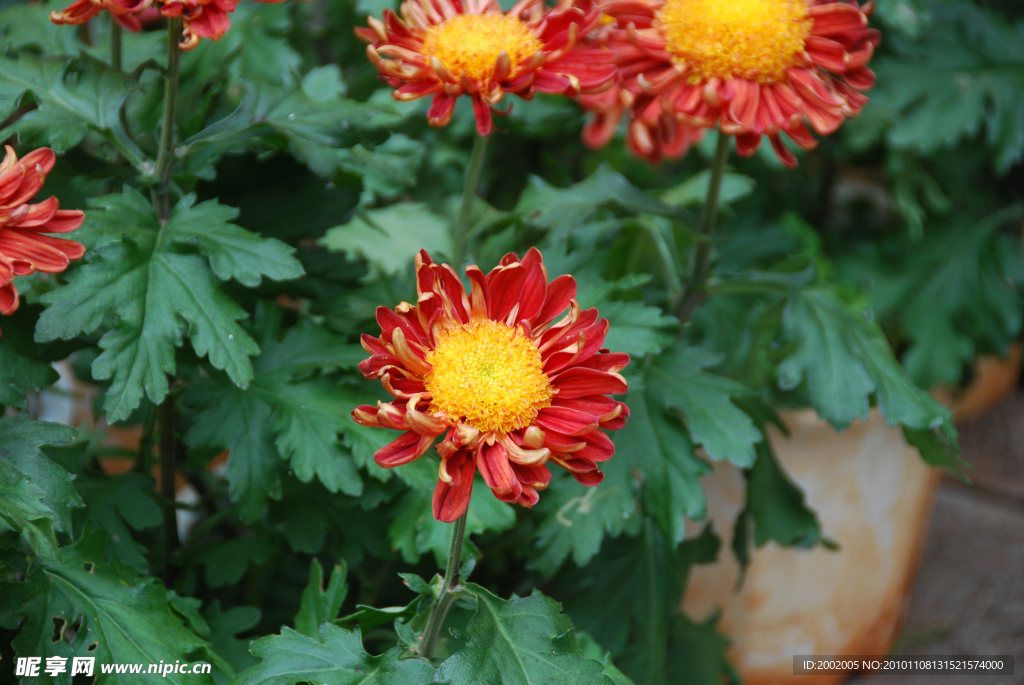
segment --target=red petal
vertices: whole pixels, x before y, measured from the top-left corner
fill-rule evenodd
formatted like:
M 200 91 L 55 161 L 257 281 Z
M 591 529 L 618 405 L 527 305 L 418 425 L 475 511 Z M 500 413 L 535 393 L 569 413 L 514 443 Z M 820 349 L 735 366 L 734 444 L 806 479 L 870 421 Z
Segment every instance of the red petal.
M 463 450 L 457 453 L 447 460 L 448 473 L 453 473 L 453 483 L 449 484 L 439 479 L 435 488 L 432 505 L 434 518 L 440 521 L 450 523 L 456 521 L 465 513 L 468 508 L 472 492 L 473 478 L 475 470 L 474 462 L 471 456 Z
M 544 428 L 571 436 L 583 434 L 595 429 L 598 424 L 596 418 L 589 414 L 565 407 L 551 406 L 541 410 L 536 419 L 536 423 Z
M 593 395 L 616 394 L 622 394 L 628 391 L 628 387 L 625 381 L 621 376 L 583 367 L 574 367 L 550 379 L 552 384 L 558 390 L 556 398 L 563 400 L 585 397 Z
M 411 462 L 421 456 L 429 449 L 433 442 L 433 437 L 427 436 L 421 436 L 412 431 L 407 431 L 398 438 L 380 449 L 374 455 L 374 459 L 378 465 L 384 468 L 390 468 Z
M 486 484 L 494 491 L 496 495 L 509 493 L 513 491 L 518 481 L 508 459 L 506 449 L 500 444 L 489 445 L 482 443 L 477 454 L 477 467 Z

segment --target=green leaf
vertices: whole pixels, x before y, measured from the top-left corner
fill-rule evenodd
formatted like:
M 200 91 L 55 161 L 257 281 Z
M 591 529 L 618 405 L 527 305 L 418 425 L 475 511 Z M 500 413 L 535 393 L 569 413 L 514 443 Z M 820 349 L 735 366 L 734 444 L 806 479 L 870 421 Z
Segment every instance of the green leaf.
M 645 305 L 639 302 L 614 301 L 599 304 L 600 315 L 609 321 L 609 329 L 604 346 L 616 352 L 625 352 L 636 358 L 658 352 L 675 342 L 678 321 L 675 317 L 665 314 L 658 308 Z
M 451 542 L 452 525 L 438 521 L 433 517 L 431 499 L 434 482 L 427 482 L 425 487 L 412 487 L 394 506 L 394 517 L 388 529 L 388 537 L 393 548 L 400 552 L 405 562 L 416 563 L 422 554 L 433 552 L 438 567 L 445 567 Z M 466 534 L 463 556 L 467 558 L 476 549 L 471 540 L 471 535 L 488 531 L 498 532 L 510 529 L 515 523 L 515 513 L 511 506 L 497 499 L 481 480 L 477 479 L 474 483 L 467 517 Z M 435 466 L 433 477 L 437 478 Z
M 294 156 L 320 176 L 333 177 L 341 160 L 336 149 L 354 145 L 358 140 L 357 131 L 378 127 L 373 118 L 392 109 L 386 105 L 359 102 L 340 96 L 337 91 L 330 93 L 310 81 L 312 94 L 289 77 L 281 86 L 247 80 L 243 81 L 244 97 L 234 112 L 186 140 L 181 152 L 193 174 L 204 177 L 214 173 L 212 166 L 223 154 L 248 150 L 275 150 L 287 145 Z
M 208 545 L 191 555 L 196 562 L 205 565 L 204 579 L 210 587 L 215 588 L 231 585 L 237 585 L 244 575 L 250 564 L 261 566 L 267 563 L 274 551 L 273 545 L 264 534 L 255 536 L 238 537 Z
M 255 394 L 244 392 L 231 384 L 217 379 L 190 383 L 183 402 L 195 412 L 191 424 L 183 439 L 191 447 L 213 447 L 230 450 L 226 472 L 231 500 L 239 505 L 239 517 L 246 522 L 254 521 L 261 515 L 266 498 L 280 499 L 281 493 L 281 459 L 274 445 L 274 436 L 271 426 L 271 407 Z
M 354 457 L 338 440 L 338 434 L 353 430 L 356 426 L 350 419 L 350 412 L 360 401 L 353 387 L 337 383 L 322 375 L 309 375 L 314 368 L 324 371 L 350 367 L 366 353 L 358 352 L 322 327 L 309 324 L 294 327 L 280 340 L 275 323 L 262 332 L 261 343 L 264 353 L 255 361 L 255 376 L 245 392 L 219 376 L 191 382 L 183 400 L 193 414 L 193 425 L 184 437 L 189 445 L 229 449 L 228 472 L 232 500 L 241 502 L 243 520 L 254 520 L 268 494 L 276 499 L 279 492 L 279 460 L 288 459 L 297 478 L 306 483 L 317 477 L 329 491 L 358 496 L 364 490 Z
M 911 245 L 902 240 L 890 247 L 901 256 L 897 259 L 877 260 L 851 258 L 844 264 L 849 280 L 871 282 L 868 294 L 881 322 L 897 330 L 909 343 L 902 359 L 908 375 L 922 387 L 959 384 L 966 366 L 982 351 L 1004 352 L 1018 335 L 1024 323 L 1020 290 L 1024 260 L 1015 239 L 1000 232 L 1001 228 L 1019 220 L 1022 214 L 1020 206 L 1013 206 L 972 223 L 958 218 L 942 225 L 930 225 L 924 239 Z
M 612 468 L 608 464 L 604 481 L 595 487 L 584 487 L 570 477 L 562 476 L 554 479 L 535 509 L 544 516 L 536 531 L 537 545 L 541 551 L 540 556 L 531 556 L 527 566 L 548 576 L 553 575 L 570 555 L 577 566 L 585 566 L 599 551 L 605 536 L 616 537 L 626 531 L 633 535 L 637 534 L 640 521 L 638 502 L 638 484 L 627 468 Z
M 983 125 L 987 128 L 987 142 L 995 151 L 995 168 L 1003 174 L 1024 156 L 1024 134 L 1020 125 L 1024 120 L 1024 33 L 1024 23 L 1018 21 L 1013 27 L 998 14 L 969 3 L 932 4 L 929 9 L 932 21 L 916 43 L 904 44 L 904 54 L 879 58 L 872 65 L 878 76 L 878 85 L 871 93 L 871 106 L 848 128 L 855 146 L 863 147 L 883 136 L 892 148 L 929 154 L 979 133 Z
M 71 534 L 71 510 L 84 505 L 74 487 L 69 473 L 45 456 L 40 450 L 41 445 L 69 442 L 75 435 L 74 429 L 62 425 L 31 421 L 27 415 L 0 418 L 0 527 L 21 534 L 35 554 L 51 558 L 56 554 L 55 530 Z
M 791 297 L 784 313 L 783 326 L 787 338 L 796 342 L 796 350 L 780 364 L 780 385 L 785 389 L 795 388 L 802 380 L 806 381 L 811 402 L 820 415 L 841 430 L 854 420 L 867 418 L 872 394 L 876 397 L 879 409 L 890 425 L 902 424 L 911 428 L 920 429 L 943 425 L 952 430 L 950 412 L 910 381 L 897 363 L 887 342 L 877 324 L 857 315 L 830 290 L 819 287 L 805 290 Z
M 671 628 L 668 667 L 668 682 L 690 685 L 721 685 L 725 683 L 737 685 L 741 682 L 738 674 L 729 661 L 726 651 L 732 642 L 715 628 L 719 618 L 716 614 L 703 623 L 697 623 L 682 615 L 673 617 Z
M 576 632 L 578 643 L 586 658 L 601 662 L 604 667 L 603 674 L 609 678 L 614 685 L 634 685 L 632 681 L 623 674 L 612 662 L 610 653 L 604 651 L 596 641 L 586 633 L 581 631 Z
M 186 626 L 183 619 L 170 609 L 171 594 L 151 578 L 138 578 L 125 567 L 104 561 L 102 533 L 88 530 L 75 545 L 61 549 L 61 559 L 47 560 L 35 567 L 20 581 L 0 583 L 0 622 L 9 629 L 21 628 L 13 642 L 17 655 L 25 656 L 95 657 L 97 665 L 113 663 L 150 663 L 205 660 L 222 663 L 206 642 Z M 104 682 L 124 685 L 142 683 L 213 683 L 210 675 L 110 674 Z M 39 682 L 70 683 L 70 677 L 65 674 L 58 678 L 41 677 Z
M 714 375 L 703 370 L 721 363 L 720 356 L 710 351 L 680 346 L 656 358 L 647 375 L 648 390 L 659 399 L 662 407 L 682 413 L 690 436 L 695 444 L 702 445 L 710 457 L 716 461 L 726 459 L 741 467 L 751 466 L 755 460 L 754 445 L 763 438 L 751 419 L 731 401 L 732 397 L 752 394 L 750 390 L 737 381 Z
M 394 134 L 384 143 L 370 150 L 360 145 L 337 151 L 340 169 L 361 177 L 363 189 L 360 199 L 360 205 L 369 206 L 380 199 L 393 200 L 404 190 L 414 185 L 425 154 L 425 144 L 401 134 Z
M 791 482 L 776 461 L 767 440 L 757 445 L 757 459 L 750 471 L 747 481 L 747 506 L 753 518 L 754 544 L 759 548 L 772 539 L 782 546 L 795 545 L 807 548 L 817 543 L 821 536 L 821 527 L 814 512 L 807 508 L 803 492 Z
M 254 665 L 257 661 L 249 652 L 250 640 L 236 637 L 239 633 L 246 632 L 256 627 L 260 620 L 261 613 L 258 608 L 250 606 L 236 606 L 222 612 L 219 600 L 214 600 L 203 614 L 210 630 L 207 639 L 213 650 L 231 665 L 237 672 Z
M 529 223 L 548 228 L 556 236 L 565 236 L 594 217 L 600 210 L 611 209 L 628 215 L 649 214 L 678 219 L 686 216 L 681 210 L 652 197 L 631 184 L 622 176 L 606 165 L 602 165 L 595 173 L 585 180 L 568 188 L 555 188 L 536 176 L 531 178 L 514 211 Z
M 630 677 L 640 683 L 663 682 L 668 634 L 668 622 L 679 602 L 680 589 L 668 541 L 652 518 L 644 518 L 641 534 L 634 538 L 626 536 L 606 540 L 601 553 L 586 567 L 561 574 L 558 578 L 559 587 L 566 595 L 566 609 L 576 626 L 593 636 L 616 660 L 616 664 Z M 686 549 L 687 542 L 677 549 Z
M 248 287 L 257 287 L 264 276 L 276 281 L 296 279 L 304 275 L 303 267 L 294 256 L 295 249 L 274 238 L 263 238 L 230 222 L 237 218 L 239 210 L 210 201 L 194 205 L 194 197 L 188 196 L 177 204 L 175 214 L 165 230 L 167 238 L 183 245 L 195 244 L 202 255 L 208 258 L 213 273 L 222 281 L 235 280 Z
M 185 329 L 196 354 L 208 357 L 213 367 L 225 370 L 234 383 L 244 388 L 253 379 L 250 358 L 260 350 L 250 336 L 236 322 L 247 315 L 221 288 L 208 260 L 183 251 L 194 245 L 210 256 L 218 272 L 253 282 L 259 275 L 287 277 L 300 274 L 302 269 L 280 242 L 244 236 L 244 231 L 223 223 L 231 213 L 212 201 L 193 206 L 193 197 L 185 197 L 174 209 L 167 224 L 161 227 L 149 202 L 136 191 L 126 188 L 122 194 L 98 198 L 80 235 L 92 253 L 88 263 L 72 273 L 68 284 L 42 297 L 51 306 L 41 315 L 36 335 L 38 341 L 66 339 L 98 329 L 109 314 L 117 315 L 116 323 L 98 342 L 104 352 L 93 362 L 93 375 L 99 379 L 113 379 L 104 406 L 109 421 L 124 420 L 145 396 L 158 405 L 168 393 L 167 375 L 176 372 L 174 347 L 180 346 Z
M 406 272 L 410 267 L 417 252 L 422 249 L 447 254 L 451 253 L 451 239 L 447 221 L 431 212 L 425 205 L 418 203 L 399 203 L 380 209 L 367 210 L 358 214 L 349 223 L 329 229 L 319 242 L 329 250 L 346 252 L 350 256 L 364 259 L 371 267 L 364 281 L 376 278 L 390 278 Z
M 87 57 L 75 60 L 41 58 L 24 51 L 16 58 L 0 57 L 0 80 L 5 84 L 0 91 L 0 111 L 4 119 L 29 92 L 39 106 L 20 117 L 0 133 L 0 140 L 20 133 L 26 144 L 51 146 L 59 155 L 78 144 L 89 130 L 95 130 L 120 143 L 123 150 L 140 155 L 121 125 L 119 112 L 128 94 L 123 75 L 97 60 Z
M 321 625 L 318 638 L 309 637 L 285 627 L 281 634 L 262 638 L 252 643 L 251 652 L 262 659 L 261 663 L 240 674 L 235 685 L 294 685 L 298 683 L 312 682 L 324 685 L 427 685 L 432 682 L 435 671 L 427 660 L 419 658 L 402 658 L 402 649 L 397 647 L 378 657 L 370 656 L 363 647 L 360 632 L 325 623 Z
M 660 198 L 665 203 L 677 206 L 701 206 L 707 195 L 707 190 L 710 179 L 710 170 L 704 170 L 690 177 L 682 183 L 666 191 Z M 719 198 L 720 206 L 729 204 L 749 196 L 753 191 L 756 184 L 753 178 L 737 173 L 727 171 L 723 178 Z
M 37 308 L 23 305 L 12 315 L 4 315 L 2 322 L 2 335 L 0 335 L 0 406 L 26 407 L 25 394 L 30 391 L 42 389 L 56 382 L 59 376 L 50 364 L 40 359 L 40 347 L 34 343 L 33 338 Z
M 624 401 L 631 408 L 629 423 L 614 436 L 616 455 L 604 468 L 608 472 L 628 466 L 640 472 L 643 484 L 642 497 L 644 511 L 656 520 L 673 544 L 681 542 L 685 534 L 685 518 L 700 520 L 706 515 L 705 493 L 698 479 L 711 471 L 711 466 L 696 455 L 690 438 L 678 419 L 662 403 L 662 394 L 652 387 L 662 373 L 656 371 L 643 380 L 632 378 L 630 390 Z
M 584 657 L 573 632 L 571 622 L 561 611 L 561 606 L 552 599 L 539 594 L 505 601 L 472 582 L 464 585 L 464 595 L 477 598 L 477 611 L 467 628 L 468 644 L 444 662 L 437 671 L 436 682 L 457 685 L 471 685 L 484 682 L 496 685 L 540 685 L 546 683 L 572 683 L 576 685 L 609 685 L 611 680 L 602 674 L 603 664 Z
M 316 638 L 319 634 L 319 628 L 322 623 L 333 621 L 337 618 L 346 597 L 348 588 L 346 583 L 347 567 L 343 561 L 333 567 L 327 587 L 323 585 L 323 570 L 318 560 L 314 558 L 310 562 L 309 581 L 302 593 L 299 610 L 295 618 L 295 627 L 297 631 L 311 638 Z
M 146 547 L 133 540 L 131 529 L 142 530 L 160 525 L 163 519 L 161 509 L 153 498 L 155 481 L 148 475 L 127 473 L 111 477 L 102 477 L 92 474 L 78 473 L 74 481 L 86 507 L 86 521 L 104 530 L 108 537 L 108 555 L 111 560 L 129 567 L 141 574 L 149 572 L 149 564 L 146 558 Z

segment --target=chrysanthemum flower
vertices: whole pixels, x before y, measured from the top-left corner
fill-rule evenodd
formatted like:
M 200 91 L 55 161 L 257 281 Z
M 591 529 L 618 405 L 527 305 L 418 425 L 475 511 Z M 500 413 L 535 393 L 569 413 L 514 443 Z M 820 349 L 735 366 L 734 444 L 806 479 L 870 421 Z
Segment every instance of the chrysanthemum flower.
M 357 36 L 369 43 L 366 53 L 381 73 L 382 79 L 396 88 L 394 98 L 405 101 L 433 95 L 427 117 L 432 126 L 444 126 L 450 121 L 457 98 L 465 93 L 473 99 L 479 135 L 488 135 L 492 127 L 492 108 L 509 92 L 528 100 L 537 92 L 570 95 L 599 92 L 611 86 L 617 75 L 610 52 L 577 47 L 577 38 L 585 35 L 599 22 L 600 14 L 586 1 L 563 0 L 549 11 L 540 0 L 521 0 L 505 14 L 495 0 L 407 0 L 401 6 L 402 19 L 386 9 L 382 21 L 368 17 L 369 28 L 356 28 Z
M 19 300 L 12 278 L 39 271 L 51 273 L 62 272 L 68 265 L 70 260 L 82 258 L 86 248 L 79 243 L 46 235 L 50 233 L 67 233 L 79 227 L 85 218 L 80 210 L 59 210 L 57 199 L 53 197 L 34 205 L 27 204 L 43 186 L 46 176 L 54 166 L 55 154 L 50 148 L 43 148 L 33 151 L 19 160 L 13 149 L 7 145 L 6 155 L 0 166 L 0 313 L 11 314 L 18 308 Z
M 403 434 L 375 454 L 376 463 L 386 468 L 408 463 L 422 456 L 441 434 L 439 479 L 433 497 L 433 514 L 440 521 L 453 522 L 467 510 L 476 470 L 499 499 L 531 507 L 550 480 L 549 461 L 564 467 L 583 485 L 594 486 L 604 478 L 597 465 L 613 456 L 614 445 L 604 431 L 624 427 L 629 413 L 625 404 L 607 395 L 625 393 L 628 385 L 618 372 L 629 363 L 628 355 L 602 349 L 609 324 L 593 309 L 582 311 L 575 300 L 576 284 L 572 276 L 562 275 L 549 283 L 540 252 L 533 248 L 521 259 L 510 253 L 487 275 L 474 265 L 466 269 L 473 288 L 468 296 L 452 267 L 433 263 L 424 250 L 416 258 L 418 304 L 401 303 L 395 310 L 382 307 L 376 311 L 381 337 L 362 336 L 363 346 L 372 356 L 359 365 L 366 378 L 379 379 L 395 400 L 355 408 L 352 418 L 362 425 L 402 430 Z
M 874 3 L 861 6 L 853 0 L 609 0 L 602 8 L 611 25 L 596 35 L 615 56 L 630 97 L 630 147 L 652 160 L 680 155 L 700 130 L 718 125 L 723 133 L 735 135 L 738 153 L 747 157 L 755 152 L 765 134 L 786 166 L 796 166 L 796 159 L 778 137 L 782 131 L 801 147 L 811 150 L 817 143 L 804 121 L 823 136 L 833 133 L 843 121 L 856 115 L 868 100 L 861 92 L 873 86 L 875 76 L 866 66 L 880 40 L 880 32 L 866 27 Z M 586 98 L 582 104 L 596 112 L 584 138 L 591 145 L 607 141 L 611 111 L 601 102 Z
M 77 0 L 71 6 L 60 12 L 51 12 L 50 17 L 54 23 L 77 25 L 85 23 L 104 10 L 109 11 L 117 21 L 130 30 L 139 31 L 142 25 L 140 18 L 157 13 L 165 17 L 182 17 L 182 38 L 179 44 L 182 50 L 190 50 L 198 44 L 201 38 L 216 40 L 222 37 L 230 27 L 229 15 L 236 8 L 238 0 Z M 282 0 L 259 0 L 266 2 L 278 2 Z

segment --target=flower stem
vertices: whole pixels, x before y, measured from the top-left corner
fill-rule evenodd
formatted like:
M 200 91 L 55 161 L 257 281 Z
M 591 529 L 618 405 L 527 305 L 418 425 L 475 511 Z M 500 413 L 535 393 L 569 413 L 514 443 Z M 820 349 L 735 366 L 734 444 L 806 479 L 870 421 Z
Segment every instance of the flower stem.
M 428 619 L 419 650 L 420 655 L 427 659 L 431 658 L 442 627 L 447 614 L 455 598 L 452 591 L 459 583 L 459 572 L 468 511 L 454 523 L 450 548 L 444 577 L 437 601 Z
M 174 134 L 179 84 L 181 50 L 179 44 L 181 38 L 182 24 L 180 17 L 168 18 L 167 49 L 167 66 L 164 78 L 164 103 L 160 145 L 154 174 L 159 184 L 158 195 L 160 199 L 159 204 L 155 203 L 156 209 L 162 220 L 166 221 L 170 212 L 169 190 L 174 162 Z
M 705 297 L 704 286 L 709 276 L 713 238 L 716 224 L 720 192 L 731 142 L 729 135 L 719 131 L 715 154 L 711 167 L 707 194 L 698 227 L 699 238 L 695 248 L 690 282 L 678 300 L 675 309 L 677 318 L 684 324 L 690 320 L 695 310 Z
M 122 26 L 111 16 L 111 30 L 110 34 L 111 48 L 111 66 L 117 71 L 122 71 Z
M 474 141 L 470 160 L 466 175 L 462 198 L 461 208 L 453 240 L 452 267 L 459 271 L 466 256 L 466 251 L 473 206 L 479 184 L 489 137 L 477 135 Z

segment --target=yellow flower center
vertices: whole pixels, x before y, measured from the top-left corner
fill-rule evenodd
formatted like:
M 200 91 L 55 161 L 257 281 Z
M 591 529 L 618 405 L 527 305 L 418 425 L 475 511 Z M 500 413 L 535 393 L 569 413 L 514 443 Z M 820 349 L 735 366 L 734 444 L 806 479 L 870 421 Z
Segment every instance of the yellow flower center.
M 487 79 L 493 74 L 495 63 L 502 50 L 506 51 L 510 59 L 512 70 L 542 48 L 542 43 L 525 23 L 518 18 L 497 13 L 482 14 L 460 14 L 437 25 L 428 27 L 421 51 L 424 55 L 436 57 L 456 78 L 464 74 L 475 80 Z
M 529 425 L 541 409 L 550 405 L 552 390 L 547 375 L 543 372 L 541 354 L 535 345 L 520 330 L 492 320 L 482 320 L 447 330 L 440 335 L 436 348 L 427 354 L 426 359 L 433 369 L 425 378 L 426 387 L 433 397 L 430 410 L 443 412 L 454 419 L 463 418 L 465 422 L 483 432 L 507 433 Z
M 753 78 L 761 82 L 779 80 L 802 52 L 813 23 L 809 17 L 807 0 L 667 0 L 657 17 L 656 24 L 664 33 L 668 52 L 695 70 L 690 78 L 694 82 L 711 77 L 729 78 L 736 77 Z

